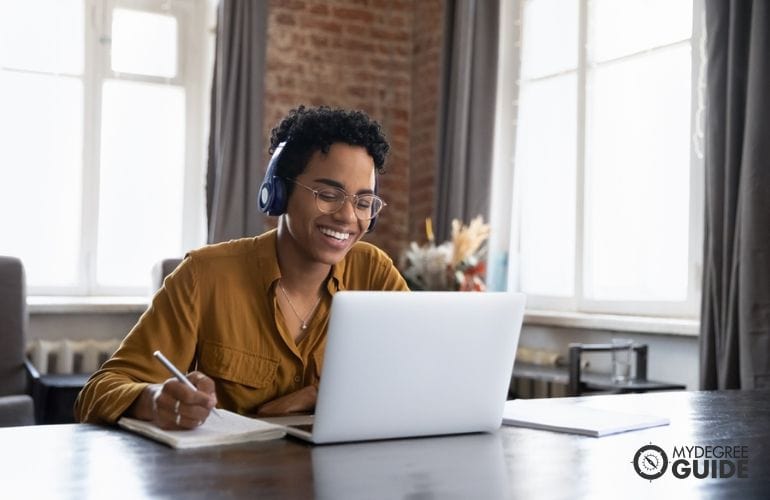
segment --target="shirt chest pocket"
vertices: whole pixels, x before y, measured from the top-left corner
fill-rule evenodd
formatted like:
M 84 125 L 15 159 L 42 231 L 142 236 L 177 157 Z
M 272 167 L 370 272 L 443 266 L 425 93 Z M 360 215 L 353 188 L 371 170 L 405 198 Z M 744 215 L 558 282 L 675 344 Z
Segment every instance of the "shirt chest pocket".
M 278 366 L 278 360 L 258 355 L 259 354 L 229 348 L 216 343 L 204 342 L 201 348 L 199 359 L 201 371 L 214 378 L 258 389 L 268 388 L 274 385 Z

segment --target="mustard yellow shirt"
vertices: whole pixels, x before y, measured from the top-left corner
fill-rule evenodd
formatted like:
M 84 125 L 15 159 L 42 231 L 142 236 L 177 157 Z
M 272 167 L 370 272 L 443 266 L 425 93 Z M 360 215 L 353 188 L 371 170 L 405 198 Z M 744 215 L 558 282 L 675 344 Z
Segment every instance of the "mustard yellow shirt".
M 156 350 L 161 350 L 173 364 L 184 370 L 200 370 L 215 381 L 218 406 L 243 414 L 255 414 L 259 405 L 312 384 L 317 385 L 320 377 L 332 294 L 340 290 L 408 290 L 407 285 L 387 255 L 372 244 L 357 242 L 342 261 L 333 266 L 326 285 L 328 291 L 308 325 L 308 333 L 297 345 L 287 331 L 278 309 L 275 293 L 276 282 L 281 276 L 276 257 L 276 230 L 257 236 L 209 246 L 190 252 L 179 267 L 168 277 L 148 308 L 114 354 L 89 380 L 80 393 L 75 405 L 75 415 L 81 422 L 114 423 L 128 408 L 148 384 L 165 381 L 171 375 L 151 354 Z

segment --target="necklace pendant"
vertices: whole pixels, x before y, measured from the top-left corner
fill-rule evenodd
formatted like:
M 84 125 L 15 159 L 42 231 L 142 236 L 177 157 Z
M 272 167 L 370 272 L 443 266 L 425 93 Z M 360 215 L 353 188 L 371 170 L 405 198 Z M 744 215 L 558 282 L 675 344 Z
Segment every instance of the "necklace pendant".
M 291 300 L 288 294 L 283 286 L 279 280 L 278 286 L 283 294 L 289 306 L 294 314 L 300 322 L 301 332 L 305 332 L 307 330 L 308 326 L 307 322 L 312 316 L 318 306 L 320 302 L 322 297 L 319 293 L 315 303 L 308 313 L 306 314 L 304 318 L 299 314 Z

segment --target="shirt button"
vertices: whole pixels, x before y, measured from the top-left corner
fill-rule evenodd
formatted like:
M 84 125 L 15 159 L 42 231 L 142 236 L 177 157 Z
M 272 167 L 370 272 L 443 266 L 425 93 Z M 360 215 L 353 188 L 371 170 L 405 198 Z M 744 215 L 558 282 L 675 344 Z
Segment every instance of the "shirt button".
M 294 382 L 296 383 L 300 383 L 301 381 L 301 377 L 299 376 L 295 376 L 294 378 Z

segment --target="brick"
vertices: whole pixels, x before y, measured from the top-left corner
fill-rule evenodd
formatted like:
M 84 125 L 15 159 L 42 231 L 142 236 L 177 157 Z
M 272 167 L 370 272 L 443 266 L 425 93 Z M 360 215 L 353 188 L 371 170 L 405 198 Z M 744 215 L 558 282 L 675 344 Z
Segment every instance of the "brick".
M 400 59 L 405 60 L 407 56 L 412 55 L 408 45 L 403 43 L 395 44 L 385 44 L 381 43 L 376 45 L 376 51 L 380 54 L 391 56 L 401 56 Z
M 296 25 L 296 20 L 293 14 L 289 13 L 279 13 L 274 16 L 275 18 L 275 22 L 280 25 L 288 26 L 292 26 Z
M 303 17 L 299 25 L 306 29 L 317 29 L 329 33 L 338 34 L 342 33 L 343 25 L 336 21 L 330 21 L 322 18 L 320 19 L 312 17 Z
M 360 8 L 347 8 L 339 7 L 333 9 L 333 17 L 341 21 L 355 21 L 365 23 L 372 23 L 374 20 L 374 15 L 368 10 Z
M 301 0 L 272 0 L 270 7 L 271 10 L 283 10 L 300 11 L 305 9 L 306 5 L 305 1 Z
M 400 28 L 409 28 L 411 20 L 405 16 L 401 15 L 391 15 L 386 19 L 384 24 L 391 27 Z
M 348 37 L 341 38 L 335 38 L 331 46 L 336 49 L 343 49 L 347 51 L 352 51 L 371 52 L 375 50 L 375 45 L 371 42 L 353 39 Z
M 374 27 L 370 28 L 370 35 L 375 38 L 381 41 L 383 40 L 409 42 L 410 40 L 409 32 L 405 29 L 385 29 Z
M 394 11 L 404 11 L 411 10 L 412 6 L 409 1 L 401 0 L 371 0 L 372 7 L 383 9 L 386 9 Z M 416 3 L 418 4 L 424 0 L 417 0 Z
M 394 109 L 390 112 L 392 113 L 394 118 L 399 120 L 408 121 L 410 118 L 410 114 L 408 109 Z
M 329 6 L 324 3 L 317 3 L 319 4 L 314 4 L 309 7 L 308 11 L 312 14 L 318 16 L 327 16 L 330 12 Z
M 329 36 L 325 35 L 317 34 L 311 34 L 309 37 L 311 44 L 316 48 L 324 48 L 330 46 L 330 40 Z
M 391 72 L 406 72 L 410 66 L 405 61 L 401 60 L 401 61 L 391 58 L 373 57 L 373 56 L 369 58 L 369 66 L 375 68 Z

